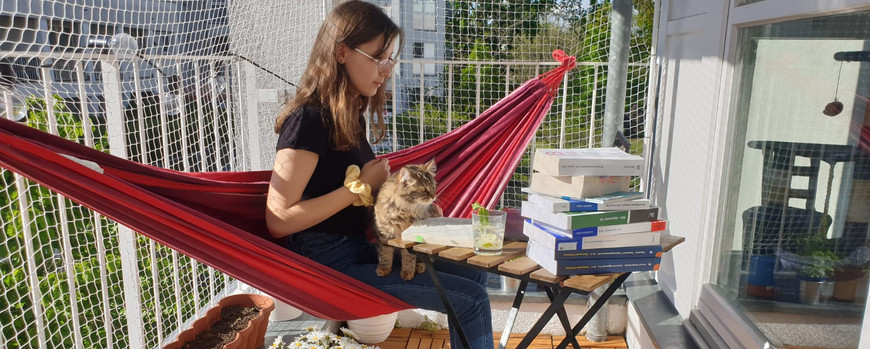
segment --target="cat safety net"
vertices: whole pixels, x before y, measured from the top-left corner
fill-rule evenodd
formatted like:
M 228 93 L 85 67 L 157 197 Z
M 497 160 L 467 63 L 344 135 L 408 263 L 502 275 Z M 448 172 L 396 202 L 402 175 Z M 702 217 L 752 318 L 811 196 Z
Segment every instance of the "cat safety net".
M 411 308 L 408 304 L 361 282 L 285 249 L 268 234 L 264 220 L 265 202 L 271 171 L 227 172 L 181 172 L 145 165 L 120 158 L 0 117 L 0 166 L 31 179 L 158 242 L 253 286 L 278 299 L 320 318 L 338 320 L 364 318 Z M 447 217 L 469 216 L 470 204 L 477 201 L 492 209 L 503 191 L 530 141 L 550 107 L 562 78 L 575 64 L 575 59 L 558 50 L 552 54 L 562 65 L 528 81 L 473 120 L 455 130 L 413 147 L 385 155 L 394 170 L 411 163 L 421 163 L 434 158 L 438 166 L 438 201 Z

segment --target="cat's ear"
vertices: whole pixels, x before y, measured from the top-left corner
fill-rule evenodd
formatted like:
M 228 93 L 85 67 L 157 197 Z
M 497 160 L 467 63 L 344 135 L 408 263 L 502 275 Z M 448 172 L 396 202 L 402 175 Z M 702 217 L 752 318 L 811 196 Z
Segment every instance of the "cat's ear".
M 409 169 L 403 167 L 402 169 L 401 167 L 399 174 L 399 178 L 400 182 L 407 185 L 414 184 L 415 181 Z
M 434 175 L 436 171 L 437 166 L 436 165 L 434 159 L 429 160 L 424 166 L 428 172 Z

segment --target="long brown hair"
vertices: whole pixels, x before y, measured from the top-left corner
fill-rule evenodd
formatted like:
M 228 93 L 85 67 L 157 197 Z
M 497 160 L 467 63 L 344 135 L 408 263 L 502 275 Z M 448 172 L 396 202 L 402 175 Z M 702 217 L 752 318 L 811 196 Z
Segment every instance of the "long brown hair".
M 379 87 L 375 95 L 371 97 L 362 96 L 354 92 L 344 65 L 339 65 L 335 57 L 337 44 L 342 43 L 352 48 L 372 40 L 380 35 L 384 35 L 384 46 L 375 55 L 381 55 L 398 36 L 400 48 L 404 39 L 402 31 L 380 8 L 372 4 L 360 1 L 348 1 L 334 8 L 320 28 L 306 68 L 298 84 L 295 97 L 285 106 L 276 119 L 275 132 L 279 133 L 283 124 L 293 111 L 307 104 L 317 105 L 329 113 L 334 131 L 331 140 L 336 150 L 346 150 L 359 145 L 357 135 L 362 131 L 358 116 L 367 108 L 371 116 L 370 124 L 375 133 L 375 143 L 382 141 L 386 134 L 384 119 L 385 91 L 386 83 Z

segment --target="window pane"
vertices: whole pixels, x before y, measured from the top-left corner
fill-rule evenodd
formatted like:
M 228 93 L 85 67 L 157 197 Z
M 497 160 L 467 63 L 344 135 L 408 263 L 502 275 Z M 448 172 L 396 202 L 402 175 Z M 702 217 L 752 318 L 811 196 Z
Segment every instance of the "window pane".
M 870 14 L 864 12 L 763 25 L 741 29 L 738 34 L 739 44 L 732 106 L 734 125 L 731 166 L 724 200 L 722 261 L 716 280 L 720 290 L 738 301 L 737 305 L 758 328 L 777 346 L 798 345 L 805 347 L 857 347 L 867 292 L 867 268 L 870 263 L 870 251 L 867 247 L 870 196 L 870 74 Z M 837 328 L 807 336 L 808 331 L 827 327 Z M 834 58 L 848 55 L 849 61 Z

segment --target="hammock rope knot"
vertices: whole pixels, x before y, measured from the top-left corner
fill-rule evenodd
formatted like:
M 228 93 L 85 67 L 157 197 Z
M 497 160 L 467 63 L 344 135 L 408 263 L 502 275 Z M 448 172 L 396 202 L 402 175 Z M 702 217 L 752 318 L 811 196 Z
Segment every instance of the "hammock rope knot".
M 553 50 L 553 58 L 557 61 L 561 62 L 560 68 L 565 71 L 573 69 L 576 65 L 576 56 L 569 56 L 563 51 L 559 49 Z

